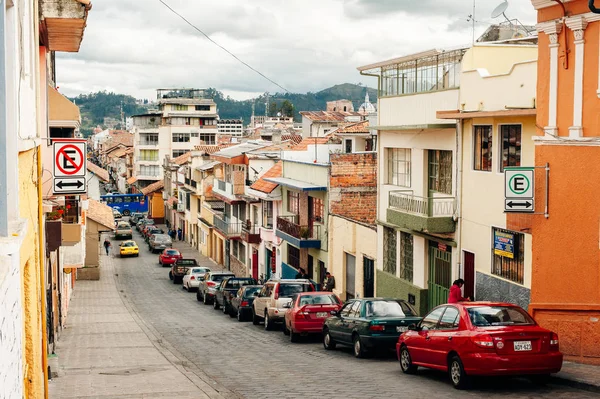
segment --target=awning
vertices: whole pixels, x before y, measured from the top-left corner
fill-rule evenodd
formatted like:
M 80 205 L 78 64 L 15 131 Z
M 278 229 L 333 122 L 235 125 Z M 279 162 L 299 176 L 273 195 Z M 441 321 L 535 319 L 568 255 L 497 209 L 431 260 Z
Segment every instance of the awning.
M 212 169 L 221 162 L 215 161 L 211 161 L 195 168 L 196 170 L 200 171 L 204 171 Z
M 264 178 L 264 180 L 270 182 L 274 183 L 294 189 L 302 191 L 326 191 L 328 187 L 324 186 L 320 186 L 310 183 L 283 177 L 273 177 L 271 178 Z

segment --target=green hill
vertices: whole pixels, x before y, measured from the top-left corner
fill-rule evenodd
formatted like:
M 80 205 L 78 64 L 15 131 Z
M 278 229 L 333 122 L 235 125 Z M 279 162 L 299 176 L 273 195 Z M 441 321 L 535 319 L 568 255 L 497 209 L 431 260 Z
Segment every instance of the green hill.
M 347 99 L 352 101 L 356 110 L 362 104 L 367 90 L 372 103 L 377 102 L 377 90 L 359 85 L 346 83 L 334 86 L 315 93 L 309 92 L 305 94 L 293 93 L 279 93 L 269 94 L 269 114 L 274 116 L 278 112 L 285 114 L 293 114 L 296 121 L 301 121 L 299 111 L 320 110 L 325 110 L 327 101 Z M 111 117 L 117 122 L 115 128 L 126 128 L 120 125 L 121 117 L 121 106 L 125 117 L 145 112 L 149 107 L 145 104 L 141 104 L 132 96 L 103 91 L 89 94 L 84 94 L 69 99 L 80 107 L 82 118 L 82 132 L 87 138 L 96 126 L 107 128 L 110 124 L 105 122 L 105 118 L 109 118 L 106 122 L 110 122 Z M 245 124 L 250 123 L 253 103 L 255 115 L 265 115 L 266 93 L 254 99 L 242 101 L 236 100 L 211 87 L 207 92 L 217 104 L 219 115 L 222 119 L 242 118 Z

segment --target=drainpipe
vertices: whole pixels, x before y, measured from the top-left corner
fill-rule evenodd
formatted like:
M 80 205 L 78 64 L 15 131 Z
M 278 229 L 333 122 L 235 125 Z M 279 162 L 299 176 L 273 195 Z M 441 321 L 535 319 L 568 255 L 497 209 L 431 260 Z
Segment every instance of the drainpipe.
M 456 182 L 457 186 L 456 191 L 456 209 L 454 217 L 457 224 L 457 232 L 456 236 L 458 259 L 458 271 L 457 275 L 460 277 L 464 277 L 464 271 L 462 268 L 462 246 L 461 242 L 462 230 L 462 164 L 463 160 L 462 147 L 463 119 L 457 120 L 456 135 L 456 150 L 457 154 L 456 159 Z
M 9 164 L 7 134 L 7 104 L 6 97 L 7 93 L 6 70 L 6 34 L 5 30 L 6 10 L 5 0 L 0 0 L 0 161 L 0 237 L 8 237 L 9 233 L 8 220 L 8 176 Z
M 588 3 L 590 11 L 593 13 L 600 14 L 600 8 L 595 7 L 594 2 L 594 0 L 589 0 L 589 3 Z
M 38 240 L 39 258 L 41 266 L 39 270 L 40 288 L 42 292 L 41 299 L 42 327 L 42 364 L 44 375 L 44 398 L 48 399 L 48 373 L 47 320 L 46 299 L 47 301 L 45 276 L 46 270 L 45 257 L 44 250 L 45 246 L 44 229 L 42 224 L 43 220 L 43 207 L 42 184 L 42 174 L 43 176 L 42 163 L 41 148 L 38 146 L 36 150 L 37 156 L 37 184 L 38 206 Z

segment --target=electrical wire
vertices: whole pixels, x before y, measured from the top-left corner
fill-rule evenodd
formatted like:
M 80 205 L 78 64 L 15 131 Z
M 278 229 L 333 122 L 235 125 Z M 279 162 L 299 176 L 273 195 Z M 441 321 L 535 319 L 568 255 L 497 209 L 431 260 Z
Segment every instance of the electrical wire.
M 161 3 L 172 12 L 194 29 L 200 33 L 204 36 L 211 42 L 233 57 L 235 59 L 242 64 L 268 81 L 273 84 L 285 91 L 285 92 L 290 93 L 290 91 L 270 78 L 241 59 L 233 53 L 226 48 L 215 41 L 206 33 L 196 26 L 166 3 L 164 0 L 157 0 Z

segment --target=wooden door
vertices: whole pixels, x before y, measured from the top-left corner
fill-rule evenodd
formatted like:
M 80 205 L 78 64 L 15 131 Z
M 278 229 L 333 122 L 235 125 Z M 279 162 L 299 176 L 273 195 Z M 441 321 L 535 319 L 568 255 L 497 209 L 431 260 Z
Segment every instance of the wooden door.
M 472 300 L 474 300 L 475 296 L 475 254 L 467 251 L 463 251 L 464 261 L 464 278 L 465 283 L 463 288 L 464 292 L 463 296 Z

